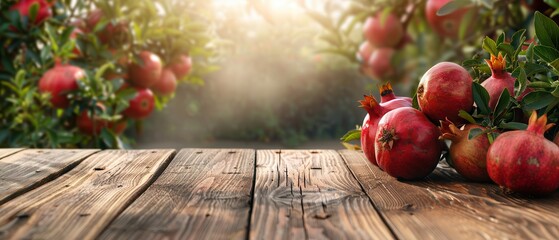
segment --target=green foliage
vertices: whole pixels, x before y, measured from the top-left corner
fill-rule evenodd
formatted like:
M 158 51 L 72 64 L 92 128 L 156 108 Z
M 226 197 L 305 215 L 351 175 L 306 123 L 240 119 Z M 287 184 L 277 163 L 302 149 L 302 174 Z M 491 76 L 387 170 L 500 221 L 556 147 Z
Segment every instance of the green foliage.
M 34 20 L 37 16 L 38 4 L 31 8 L 29 17 L 22 16 L 9 8 L 18 1 L 0 1 L 0 97 L 5 101 L 0 101 L 0 147 L 82 147 L 121 148 L 128 147 L 132 140 L 117 134 L 111 128 L 105 128 L 97 135 L 90 136 L 77 130 L 76 118 L 83 110 L 94 114 L 100 119 L 115 123 L 123 120 L 122 111 L 128 107 L 128 101 L 135 96 L 136 91 L 132 89 L 122 90 L 126 77 L 129 60 L 138 61 L 135 57 L 141 51 L 148 50 L 158 54 L 166 64 L 170 64 L 181 54 L 189 55 L 195 59 L 192 73 L 180 81 L 192 84 L 203 84 L 202 75 L 218 69 L 213 63 L 214 51 L 210 46 L 216 36 L 212 31 L 204 13 L 192 9 L 203 9 L 208 3 L 201 0 L 191 1 L 169 0 L 119 0 L 101 1 L 97 0 L 77 1 L 53 1 L 52 16 L 42 23 L 34 24 Z M 68 94 L 71 104 L 67 109 L 55 109 L 49 104 L 49 94 L 40 94 L 37 85 L 42 75 L 54 66 L 55 61 L 60 61 L 80 67 L 86 71 L 87 77 L 78 81 L 79 89 Z M 100 19 L 94 26 L 90 26 L 92 13 L 101 9 Z M 171 98 L 158 96 L 157 106 L 162 109 Z M 103 104 L 104 108 L 98 108 L 99 103 Z

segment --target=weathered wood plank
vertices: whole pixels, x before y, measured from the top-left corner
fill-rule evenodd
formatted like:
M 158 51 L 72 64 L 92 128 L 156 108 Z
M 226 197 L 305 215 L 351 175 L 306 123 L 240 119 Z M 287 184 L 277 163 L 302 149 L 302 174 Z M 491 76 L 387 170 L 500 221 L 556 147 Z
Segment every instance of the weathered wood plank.
M 23 148 L 9 148 L 1 149 L 0 147 L 0 159 L 1 159 L 8 156 L 16 153 L 23 150 Z
M 466 182 L 450 169 L 440 167 L 424 181 L 408 182 L 399 182 L 368 162 L 362 153 L 355 151 L 340 151 L 343 157 L 350 168 L 397 237 L 401 239 L 548 239 L 559 239 L 559 194 L 540 199 L 529 199 L 505 193 L 495 185 Z
M 25 150 L 6 157 L 0 160 L 0 205 L 49 181 L 54 179 L 73 168 L 84 159 L 99 150 Z M 0 155 L 4 154 L 0 151 Z
M 337 152 L 329 150 L 306 151 L 284 150 L 278 151 L 265 150 L 257 152 L 256 174 L 250 235 L 250 239 L 388 239 L 395 238 L 377 213 L 372 204 Z
M 244 239 L 247 235 L 249 216 L 252 184 L 254 171 L 255 150 L 199 149 L 182 149 L 159 178 L 128 208 L 109 226 L 99 239 Z
M 93 239 L 126 207 L 144 191 L 170 160 L 174 150 L 155 150 L 133 151 L 109 150 L 101 152 L 89 157 L 69 172 L 42 186 L 0 206 L 0 239 Z

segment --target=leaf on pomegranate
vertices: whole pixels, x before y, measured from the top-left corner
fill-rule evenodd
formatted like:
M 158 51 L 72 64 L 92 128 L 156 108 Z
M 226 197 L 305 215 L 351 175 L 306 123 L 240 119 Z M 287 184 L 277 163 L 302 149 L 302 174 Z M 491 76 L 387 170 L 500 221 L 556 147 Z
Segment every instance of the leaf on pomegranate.
M 484 130 L 479 128 L 473 128 L 469 130 L 468 139 L 470 140 L 484 133 Z
M 534 53 L 539 57 L 545 61 L 545 62 L 550 63 L 554 61 L 559 58 L 559 51 L 556 49 L 552 47 L 544 46 L 535 46 L 534 49 Z
M 503 129 L 516 130 L 526 130 L 527 126 L 527 124 L 516 122 L 502 122 L 499 126 L 499 128 Z
M 552 47 L 556 49 L 559 48 L 559 27 L 554 21 L 543 14 L 536 11 L 534 21 L 534 26 L 537 38 L 539 39 L 540 43 L 544 46 Z
M 553 103 L 556 99 L 551 93 L 543 91 L 535 91 L 537 92 L 532 92 L 527 94 L 522 100 L 522 109 L 525 111 L 530 112 L 534 110 L 538 110 L 548 106 L 549 105 Z
M 484 115 L 488 115 L 491 113 L 491 109 L 489 107 L 489 94 L 485 88 L 478 83 L 474 82 L 473 83 L 473 93 L 474 101 L 476 104 L 478 109 L 478 113 Z
M 458 115 L 462 118 L 468 121 L 469 123 L 476 124 L 476 122 L 474 118 L 467 112 L 463 110 L 460 110 Z
M 482 44 L 482 48 L 489 53 L 496 56 L 498 55 L 497 46 L 494 40 L 486 36 L 484 39 Z
M 497 39 L 496 44 L 498 45 L 504 42 L 505 40 L 505 33 L 503 33 L 505 32 L 501 33 Z
M 439 16 L 444 16 L 452 13 L 459 9 L 466 7 L 472 4 L 472 1 L 468 0 L 455 0 L 449 2 L 443 6 L 438 10 L 436 15 Z
M 343 137 L 339 138 L 344 142 L 348 142 L 354 140 L 360 139 L 361 133 L 362 131 L 359 129 L 349 130 Z
M 494 115 L 495 117 L 499 117 L 500 116 L 506 112 L 511 101 L 511 97 L 510 94 L 506 88 L 505 88 L 500 95 L 500 96 L 494 110 Z

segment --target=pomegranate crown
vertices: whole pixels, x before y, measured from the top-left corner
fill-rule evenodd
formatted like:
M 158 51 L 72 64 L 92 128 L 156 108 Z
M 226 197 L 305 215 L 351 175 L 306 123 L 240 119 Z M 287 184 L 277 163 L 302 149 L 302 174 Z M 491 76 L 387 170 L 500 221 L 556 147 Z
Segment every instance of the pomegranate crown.
M 538 118 L 537 112 L 534 110 L 529 120 L 527 131 L 533 132 L 537 134 L 542 135 L 548 130 L 556 124 L 552 124 L 554 123 L 547 124 L 547 115 L 545 114 Z
M 390 83 L 388 83 L 381 85 L 379 88 L 379 90 L 381 98 L 381 102 L 387 102 L 396 98 L 396 97 L 394 94 L 393 89 Z
M 491 69 L 493 71 L 504 71 L 506 67 L 506 60 L 502 55 L 499 51 L 497 58 L 495 55 L 491 54 L 491 56 L 490 60 L 487 59 L 485 60 L 488 65 Z
M 358 107 L 364 108 L 369 114 L 380 115 L 379 103 L 377 101 L 372 95 L 364 95 L 364 99 L 359 101 L 360 104 L 362 104 Z
M 440 141 L 441 140 L 445 140 L 444 139 L 453 141 L 459 139 L 463 135 L 463 131 L 462 131 L 452 122 L 451 122 L 447 117 L 445 121 L 440 120 L 440 126 L 439 128 L 441 132 L 441 136 L 439 136 Z

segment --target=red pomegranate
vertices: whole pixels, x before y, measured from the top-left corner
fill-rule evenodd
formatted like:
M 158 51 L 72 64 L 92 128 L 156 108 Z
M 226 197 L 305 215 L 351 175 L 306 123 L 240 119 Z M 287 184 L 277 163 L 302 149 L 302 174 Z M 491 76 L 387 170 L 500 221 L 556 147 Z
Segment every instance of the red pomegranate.
M 469 137 L 469 133 L 471 129 L 479 129 L 486 130 L 486 128 L 476 124 L 466 124 L 460 129 L 450 121 L 441 121 L 440 128 L 442 134 L 440 138 L 441 139 L 451 140 L 450 150 L 450 156 L 454 167 L 459 174 L 471 181 L 484 182 L 491 181 L 487 172 L 487 165 L 486 161 L 487 151 L 490 145 L 489 140 L 486 134 L 481 134 L 470 140 Z
M 20 0 L 9 9 L 13 10 L 17 10 L 19 12 L 20 16 L 30 17 L 30 10 L 33 5 L 36 4 L 38 5 L 38 11 L 36 16 L 33 22 L 33 25 L 37 25 L 41 23 L 47 19 L 48 18 L 52 16 L 51 5 L 55 2 L 49 3 L 48 1 L 44 0 Z
M 152 86 L 157 83 L 161 76 L 162 68 L 162 64 L 161 60 L 157 55 L 152 53 L 148 51 L 143 51 L 138 55 L 139 61 L 138 63 L 132 63 L 129 67 L 129 73 L 130 81 L 133 85 L 138 87 L 145 88 Z
M 374 49 L 373 48 L 369 43 L 368 41 L 364 41 L 360 46 L 358 51 L 356 55 L 357 60 L 361 63 L 363 64 L 368 63 L 368 61 Z
M 128 123 L 127 125 L 127 120 L 119 120 L 121 121 L 113 122 L 109 122 L 108 126 L 116 135 L 120 135 L 126 130 Z
M 176 78 L 180 80 L 186 76 L 191 72 L 192 68 L 192 58 L 186 55 L 181 55 L 169 67 L 173 72 L 175 74 Z
M 443 121 L 447 118 L 454 123 L 461 123 L 465 121 L 458 116 L 460 109 L 470 113 L 473 107 L 473 96 L 472 87 L 473 81 L 468 71 L 459 65 L 451 62 L 441 62 L 429 69 L 423 76 L 420 81 L 417 92 L 417 97 L 419 105 L 424 114 L 432 120 L 436 122 Z
M 487 64 L 491 68 L 492 76 L 485 80 L 481 84 L 488 92 L 490 97 L 489 106 L 492 109 L 494 109 L 503 90 L 507 89 L 510 95 L 514 97 L 514 92 L 515 78 L 511 76 L 511 74 L 506 71 L 506 58 L 505 60 L 500 52 L 497 58 L 493 54 L 490 60 L 486 60 Z
M 128 108 L 123 111 L 123 115 L 130 118 L 135 119 L 142 119 L 148 116 L 152 112 L 154 108 L 155 100 L 153 94 L 151 90 L 146 88 L 136 88 L 138 94 L 134 98 L 130 100 Z
M 550 194 L 559 188 L 559 147 L 552 142 L 548 140 L 543 136 L 544 132 L 553 126 L 553 124 L 547 124 L 547 118 L 545 114 L 539 119 L 535 110 L 531 115 L 527 130 L 522 130 L 506 132 L 500 135 L 489 148 L 487 155 L 487 167 L 489 175 L 494 182 L 511 190 L 519 193 L 536 196 Z
M 368 68 L 368 76 L 374 79 L 381 80 L 386 80 L 394 76 L 395 72 L 394 68 L 392 65 L 392 59 L 395 53 L 395 50 L 391 48 L 380 48 L 375 50 L 374 50 L 370 57 L 366 67 Z
M 361 143 L 362 149 L 365 155 L 370 162 L 377 165 L 375 158 L 375 135 L 377 130 L 378 122 L 382 116 L 388 112 L 401 107 L 412 107 L 412 99 L 405 97 L 396 97 L 393 92 L 390 83 L 388 83 L 380 87 L 381 96 L 382 102 L 379 104 L 373 96 L 364 96 L 364 100 L 360 101 L 361 105 L 360 107 L 364 108 L 368 113 L 364 119 L 362 127 L 361 138 Z
M 173 72 L 169 69 L 164 69 L 162 72 L 161 77 L 157 83 L 150 88 L 157 94 L 164 96 L 173 94 L 175 92 L 177 85 L 177 80 Z
M 375 146 L 375 156 L 379 167 L 394 177 L 409 180 L 420 179 L 425 177 L 431 173 L 436 167 L 441 155 L 443 147 L 442 143 L 438 139 L 440 133 L 439 129 L 421 112 L 411 107 L 404 107 L 396 109 L 385 114 L 379 121 L 376 135 Z
M 404 36 L 404 27 L 396 15 L 392 14 L 387 14 L 379 13 L 372 17 L 368 17 L 364 25 L 363 31 L 365 37 L 373 47 L 380 48 L 391 48 L 396 46 L 401 40 Z
M 437 16 L 437 11 L 452 0 L 428 0 L 426 4 L 425 14 L 428 22 L 432 29 L 440 35 L 440 36 L 455 39 L 459 37 L 459 30 L 464 19 L 465 14 L 471 9 L 465 8 L 457 10 L 449 14 L 442 16 Z
M 101 133 L 102 129 L 108 126 L 107 120 L 101 119 L 99 116 L 99 112 L 105 111 L 105 107 L 102 103 L 98 103 L 95 110 L 93 116 L 90 110 L 83 110 L 76 119 L 77 123 L 76 124 L 79 130 L 83 133 L 89 135 L 98 135 Z
M 50 101 L 55 108 L 65 108 L 69 106 L 69 100 L 67 97 L 67 92 L 75 90 L 79 88 L 77 81 L 82 78 L 86 75 L 85 71 L 78 67 L 66 64 L 60 64 L 58 61 L 53 68 L 45 72 L 39 81 L 38 88 L 41 93 L 50 93 L 51 96 Z

